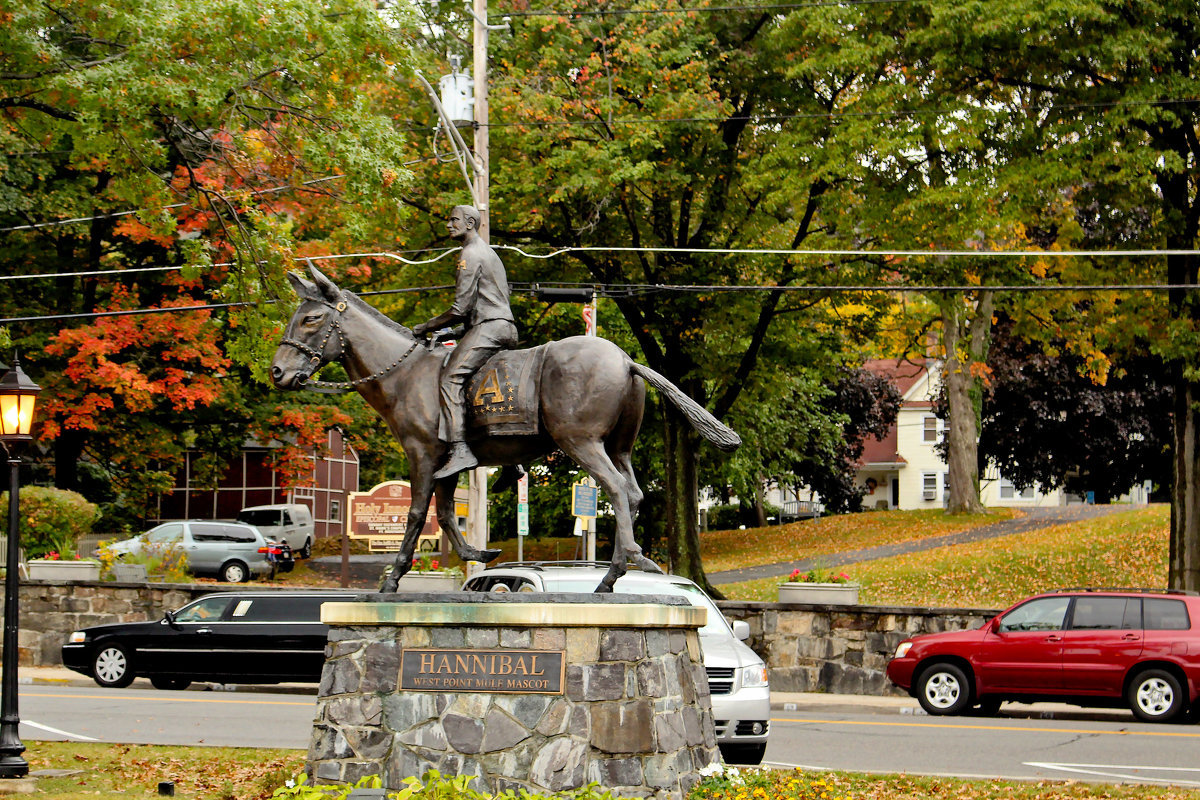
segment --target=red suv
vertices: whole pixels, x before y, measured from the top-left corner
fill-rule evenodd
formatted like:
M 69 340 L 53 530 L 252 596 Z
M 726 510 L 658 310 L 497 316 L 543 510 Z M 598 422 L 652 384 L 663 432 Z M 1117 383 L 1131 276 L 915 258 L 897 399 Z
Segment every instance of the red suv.
M 978 629 L 922 635 L 901 642 L 886 671 L 889 679 L 918 699 L 928 713 L 938 715 L 958 714 L 977 706 L 985 714 L 995 714 L 1003 700 L 1038 701 L 1053 700 L 1094 707 L 1127 705 L 1141 721 L 1162 722 L 1178 718 L 1193 707 L 1200 692 L 1200 596 L 1193 592 L 1134 589 L 1064 589 L 1023 600 Z

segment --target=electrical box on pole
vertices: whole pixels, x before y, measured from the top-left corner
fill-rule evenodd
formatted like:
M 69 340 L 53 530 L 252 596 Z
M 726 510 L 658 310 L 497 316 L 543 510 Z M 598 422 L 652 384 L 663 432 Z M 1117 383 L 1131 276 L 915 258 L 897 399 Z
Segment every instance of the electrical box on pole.
M 451 123 L 457 127 L 467 127 L 472 125 L 474 121 L 474 81 L 472 76 L 456 71 L 452 74 L 442 76 L 439 82 L 439 87 L 441 102 Z

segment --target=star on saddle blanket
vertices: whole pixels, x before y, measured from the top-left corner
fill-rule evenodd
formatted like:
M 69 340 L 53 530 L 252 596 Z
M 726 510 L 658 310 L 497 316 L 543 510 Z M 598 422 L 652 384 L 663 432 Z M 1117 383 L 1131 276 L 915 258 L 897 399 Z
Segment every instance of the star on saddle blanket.
M 469 438 L 477 438 L 487 435 L 533 435 L 539 431 L 539 391 L 541 371 L 545 356 L 545 346 L 528 349 L 499 352 L 487 361 L 472 377 L 466 386 L 467 425 Z

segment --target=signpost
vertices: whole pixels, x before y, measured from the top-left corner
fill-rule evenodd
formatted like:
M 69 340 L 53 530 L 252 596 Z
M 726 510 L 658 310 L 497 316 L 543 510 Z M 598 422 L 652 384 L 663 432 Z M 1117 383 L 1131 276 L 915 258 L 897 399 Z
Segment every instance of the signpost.
M 518 503 L 517 510 L 518 554 L 518 561 L 523 561 L 523 540 L 529 533 L 528 474 L 523 474 L 517 481 L 517 499 Z
M 578 525 L 584 533 L 586 560 L 595 561 L 595 534 L 594 525 L 590 522 L 597 516 L 598 502 L 598 488 L 590 476 L 574 484 L 572 494 L 572 512 L 578 521 Z

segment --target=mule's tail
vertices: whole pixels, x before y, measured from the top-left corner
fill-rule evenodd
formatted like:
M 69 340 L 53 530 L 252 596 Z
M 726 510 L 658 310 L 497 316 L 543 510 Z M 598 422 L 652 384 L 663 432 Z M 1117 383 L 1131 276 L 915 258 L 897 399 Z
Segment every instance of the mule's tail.
M 652 369 L 631 360 L 631 371 L 642 378 L 664 395 L 685 415 L 693 427 L 706 439 L 719 449 L 726 452 L 731 452 L 740 446 L 741 440 L 737 433 L 719 421 L 714 416 L 688 396 L 666 378 Z

